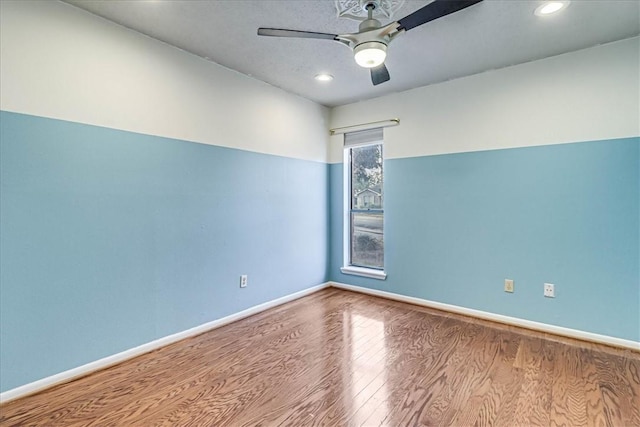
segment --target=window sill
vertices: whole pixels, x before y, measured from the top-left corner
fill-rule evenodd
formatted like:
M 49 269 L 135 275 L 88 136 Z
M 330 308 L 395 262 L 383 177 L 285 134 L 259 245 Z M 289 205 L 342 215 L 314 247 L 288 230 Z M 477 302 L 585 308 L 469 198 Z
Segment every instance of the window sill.
M 385 272 L 381 270 L 359 267 L 351 266 L 341 267 L 341 271 L 343 274 L 354 275 L 381 280 L 385 280 L 387 276 Z

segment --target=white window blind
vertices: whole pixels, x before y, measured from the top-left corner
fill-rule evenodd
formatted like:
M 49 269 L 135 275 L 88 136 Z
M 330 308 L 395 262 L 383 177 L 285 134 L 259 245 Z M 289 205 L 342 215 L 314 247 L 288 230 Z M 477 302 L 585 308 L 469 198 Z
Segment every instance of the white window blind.
M 344 147 L 355 147 L 367 145 L 378 142 L 381 143 L 383 142 L 383 127 L 376 128 L 354 132 L 344 133 Z

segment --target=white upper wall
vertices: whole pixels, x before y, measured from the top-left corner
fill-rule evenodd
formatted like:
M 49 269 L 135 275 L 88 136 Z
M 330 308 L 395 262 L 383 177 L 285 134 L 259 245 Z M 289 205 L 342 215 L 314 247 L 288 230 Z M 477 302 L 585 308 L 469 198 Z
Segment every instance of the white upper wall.
M 630 39 L 519 65 L 335 108 L 332 110 L 331 127 L 340 127 L 400 117 L 400 126 L 385 129 L 385 158 L 398 158 L 462 152 L 640 136 L 640 69 L 639 65 L 640 37 Z M 342 135 L 330 137 L 329 161 L 336 164 L 342 161 Z
M 265 153 L 317 161 L 326 161 L 329 140 L 329 162 L 342 162 L 342 136 L 329 137 L 326 129 L 398 117 L 402 124 L 385 131 L 385 157 L 395 158 L 636 136 L 640 136 L 640 38 L 635 38 L 344 106 L 333 109 L 329 126 L 329 110 L 317 104 L 227 69 L 63 3 L 50 1 L 2 1 L 0 5 L 0 109 L 4 110 Z
M 60 2 L 46 1 L 2 1 L 0 7 L 0 110 L 9 111 L 209 144 L 315 161 L 326 161 L 329 112 L 327 108 L 225 68 Z

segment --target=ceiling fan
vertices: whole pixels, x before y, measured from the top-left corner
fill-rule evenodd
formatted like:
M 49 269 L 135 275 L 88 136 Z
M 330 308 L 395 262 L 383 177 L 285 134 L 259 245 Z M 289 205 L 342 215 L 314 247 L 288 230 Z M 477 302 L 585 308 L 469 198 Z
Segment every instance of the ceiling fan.
M 373 18 L 373 12 L 379 4 L 377 0 L 369 0 L 364 3 L 364 8 L 367 12 L 367 19 L 361 22 L 357 33 L 345 34 L 333 34 L 274 28 L 259 28 L 257 34 L 261 36 L 306 38 L 330 40 L 336 41 L 347 46 L 353 50 L 355 60 L 360 66 L 371 69 L 371 78 L 374 86 L 390 80 L 389 72 L 384 63 L 388 46 L 391 41 L 404 32 L 439 18 L 460 11 L 483 0 L 465 0 L 461 1 L 445 0 L 435 0 L 405 17 L 384 26 L 377 19 Z

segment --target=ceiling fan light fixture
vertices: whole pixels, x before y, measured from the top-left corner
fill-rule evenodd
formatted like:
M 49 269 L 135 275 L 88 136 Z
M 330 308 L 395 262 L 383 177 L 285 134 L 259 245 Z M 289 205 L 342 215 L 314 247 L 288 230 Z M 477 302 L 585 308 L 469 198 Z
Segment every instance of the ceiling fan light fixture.
M 402 0 L 358 0 L 361 7 L 367 14 L 367 18 L 361 22 L 356 33 L 336 34 L 278 28 L 258 27 L 257 36 L 316 39 L 337 42 L 351 49 L 357 64 L 362 67 L 370 70 L 371 83 L 375 86 L 390 80 L 390 75 L 385 63 L 388 44 L 405 32 L 432 21 L 460 11 L 483 1 L 484 0 L 433 0 L 407 16 L 383 26 L 373 15 L 374 10 L 387 2 L 394 3 Z M 338 1 L 353 2 L 357 0 L 334 0 Z
M 362 67 L 367 68 L 373 68 L 385 63 L 387 47 L 384 43 L 376 41 L 372 41 L 359 44 L 359 45 L 354 48 L 354 57 L 357 64 Z
M 564 9 L 568 6 L 570 2 L 569 0 L 563 1 L 546 1 L 540 5 L 535 9 L 535 15 L 540 16 L 547 16 L 558 12 Z

